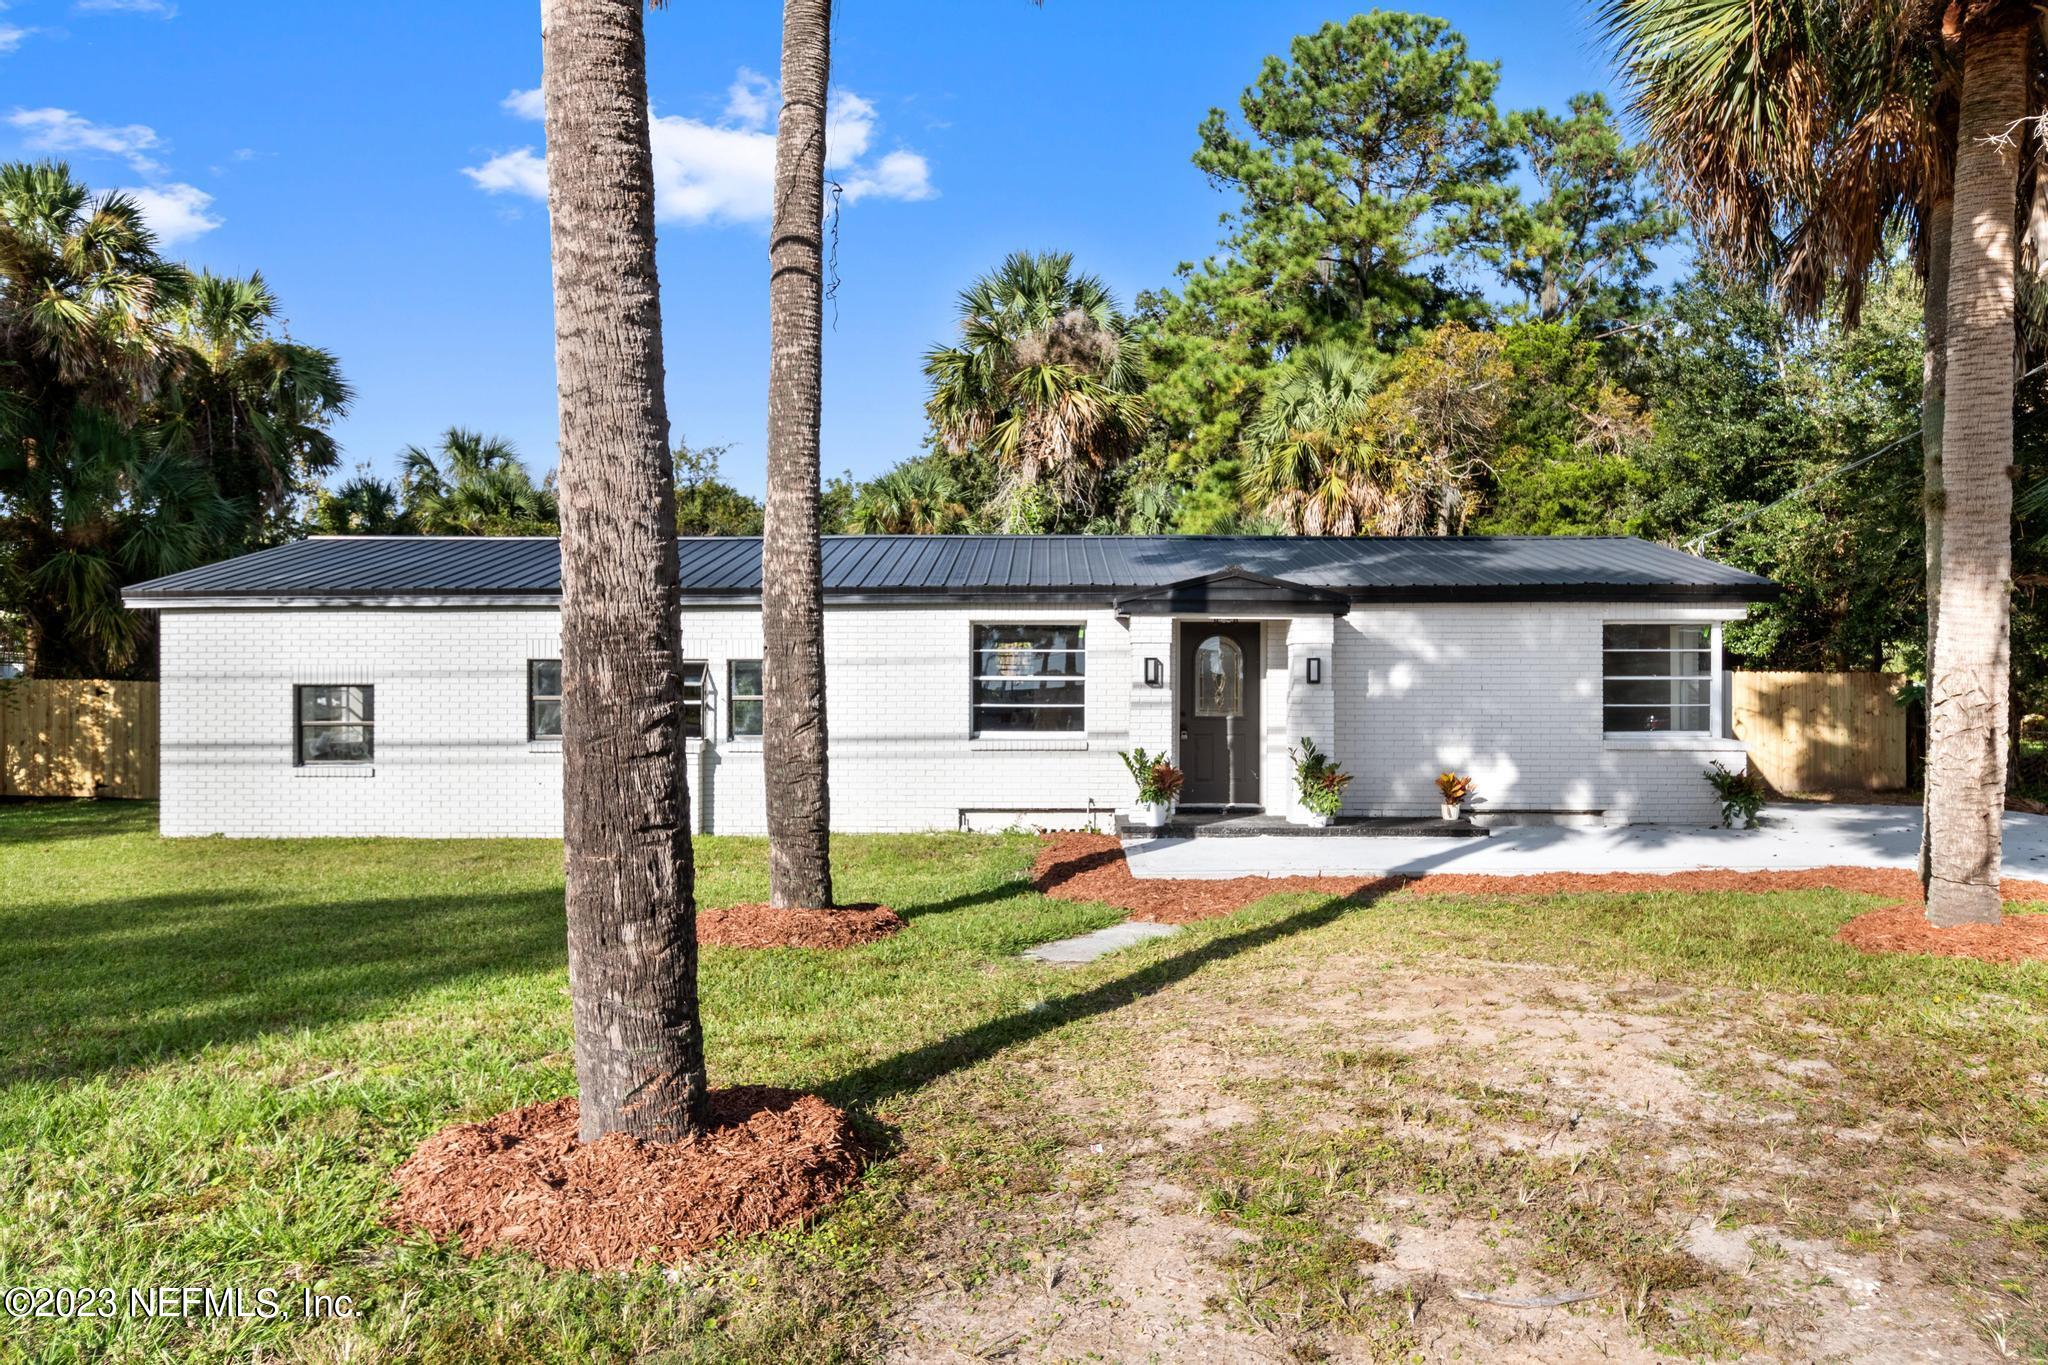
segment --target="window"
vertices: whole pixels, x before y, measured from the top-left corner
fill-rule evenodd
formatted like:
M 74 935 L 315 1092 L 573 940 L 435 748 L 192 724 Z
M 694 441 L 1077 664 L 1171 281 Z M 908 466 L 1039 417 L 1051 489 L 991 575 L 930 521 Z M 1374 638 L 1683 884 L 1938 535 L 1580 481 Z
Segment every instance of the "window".
M 1194 714 L 1199 717 L 1236 717 L 1243 715 L 1243 662 L 1241 648 L 1228 637 L 1210 636 L 1197 647 L 1194 657 Z
M 699 739 L 704 738 L 703 711 L 707 666 L 704 661 L 684 661 L 680 666 L 683 714 L 683 732 L 686 738 Z
M 1611 735 L 1666 732 L 1712 733 L 1718 692 L 1718 664 L 1714 629 L 1711 625 L 1637 624 L 1607 624 L 1603 632 L 1603 729 Z
M 560 739 L 562 735 L 562 702 L 561 663 L 559 659 L 546 660 L 530 660 L 528 667 L 528 740 Z
M 759 737 L 762 733 L 762 661 L 756 660 L 730 660 L 728 667 L 728 732 L 732 738 Z
M 1030 625 L 1000 624 L 974 627 L 972 730 L 974 735 L 1081 733 L 1085 728 L 1085 662 L 1083 625 Z
M 300 685 L 295 688 L 296 727 L 295 760 L 298 765 L 333 763 L 369 763 L 373 758 L 374 688 L 369 685 Z

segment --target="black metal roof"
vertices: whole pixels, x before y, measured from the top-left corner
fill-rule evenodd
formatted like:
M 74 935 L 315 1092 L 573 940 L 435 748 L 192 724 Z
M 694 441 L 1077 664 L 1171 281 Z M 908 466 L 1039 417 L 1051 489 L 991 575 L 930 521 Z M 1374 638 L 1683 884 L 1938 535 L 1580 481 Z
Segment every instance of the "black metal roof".
M 946 599 L 1104 602 L 1233 570 L 1371 600 L 1522 600 L 1563 597 L 1756 601 L 1775 594 L 1765 578 L 1639 539 L 1615 537 L 1338 538 L 1218 536 L 829 536 L 823 542 L 824 584 L 830 598 L 848 603 Z M 560 591 L 559 545 L 551 538 L 337 536 L 310 538 L 135 585 L 126 594 L 131 606 L 174 606 L 197 599 L 370 600 L 401 598 L 553 599 Z M 681 590 L 686 601 L 746 600 L 759 597 L 762 543 L 754 537 L 685 538 L 680 545 Z

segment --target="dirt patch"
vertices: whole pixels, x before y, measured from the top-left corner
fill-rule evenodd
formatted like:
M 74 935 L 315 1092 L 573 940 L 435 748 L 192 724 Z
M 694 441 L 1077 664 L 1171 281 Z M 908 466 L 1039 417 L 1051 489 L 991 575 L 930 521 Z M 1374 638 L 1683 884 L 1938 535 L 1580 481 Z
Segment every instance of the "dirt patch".
M 1370 878 L 1315 877 L 1207 879 L 1138 879 L 1130 873 L 1119 839 L 1108 835 L 1064 834 L 1043 839 L 1034 868 L 1033 885 L 1042 895 L 1099 902 L 1129 910 L 1134 920 L 1171 924 L 1187 923 L 1225 915 L 1265 897 L 1289 892 L 1363 899 L 1401 889 L 1427 895 L 1478 895 L 1528 897 L 1570 894 L 1748 893 L 1827 889 L 1904 900 L 1920 898 L 1918 875 L 1911 870 L 1835 866 L 1804 870 L 1739 872 L 1466 874 L 1446 873 Z M 2048 903 L 2048 883 L 2006 878 L 2002 887 L 2007 901 Z
M 1943 928 L 1932 926 L 1919 906 L 1897 904 L 1862 914 L 1844 924 L 1838 934 L 1839 941 L 1867 952 L 1912 953 L 1954 957 L 1971 957 L 1995 963 L 2048 960 L 2048 914 L 2010 915 L 1999 925 L 1966 925 Z
M 829 949 L 853 947 L 884 939 L 904 928 L 906 923 L 889 907 L 871 904 L 857 904 L 828 909 L 778 909 L 763 903 L 698 909 L 697 934 L 699 945 L 753 949 L 787 947 Z
M 454 1125 L 430 1137 L 394 1172 L 401 1191 L 389 1218 L 396 1229 L 458 1239 L 467 1253 L 522 1249 L 557 1269 L 608 1270 L 677 1262 L 728 1236 L 754 1234 L 806 1219 L 840 1195 L 858 1175 L 863 1157 L 847 1114 L 813 1095 L 752 1086 L 712 1091 L 708 1128 L 692 1140 L 658 1145 L 617 1133 L 587 1144 L 578 1141 L 579 1102 L 566 1098 L 517 1109 L 477 1124 Z

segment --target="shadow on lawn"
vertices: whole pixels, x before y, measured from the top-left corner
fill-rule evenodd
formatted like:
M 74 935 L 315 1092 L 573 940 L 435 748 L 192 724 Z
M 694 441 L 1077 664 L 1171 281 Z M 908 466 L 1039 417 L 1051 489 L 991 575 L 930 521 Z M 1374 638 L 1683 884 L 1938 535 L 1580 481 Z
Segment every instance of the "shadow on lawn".
M 985 1060 L 1010 1047 L 1075 1022 L 1112 1012 L 1181 982 L 1207 966 L 1329 923 L 1348 911 L 1368 906 L 1398 887 L 1374 886 L 1355 896 L 1327 898 L 1270 923 L 1224 935 L 1143 968 L 1070 995 L 1047 1000 L 1038 1007 L 992 1019 L 963 1032 L 872 1064 L 820 1087 L 820 1093 L 839 1105 L 866 1109 Z
M 158 894 L 88 903 L 31 905 L 8 915 L 9 932 L 0 943 L 0 979 L 11 984 L 0 1004 L 0 1082 L 87 1077 L 279 1031 L 370 1018 L 411 994 L 461 978 L 560 969 L 566 958 L 560 891 L 304 902 L 251 890 Z
M 154 828 L 157 807 L 155 801 L 131 801 L 3 797 L 0 802 L 0 845 L 33 845 L 73 839 L 96 839 L 150 833 Z

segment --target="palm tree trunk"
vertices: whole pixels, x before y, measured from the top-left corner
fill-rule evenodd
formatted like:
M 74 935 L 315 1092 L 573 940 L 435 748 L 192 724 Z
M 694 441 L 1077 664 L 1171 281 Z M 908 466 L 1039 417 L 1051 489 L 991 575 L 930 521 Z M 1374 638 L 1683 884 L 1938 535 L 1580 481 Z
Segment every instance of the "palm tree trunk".
M 697 996 L 697 955 L 687 789 L 683 780 L 677 558 L 657 276 L 641 0 L 542 0 L 543 71 L 559 395 L 564 705 L 563 774 L 569 968 L 583 1140 L 618 1130 L 658 1142 L 688 1136 L 705 1120 L 706 1083 Z
M 770 362 L 767 479 L 763 542 L 762 597 L 764 645 L 763 757 L 770 850 L 770 901 L 774 907 L 829 907 L 834 903 L 829 858 L 829 802 L 819 503 L 825 127 L 829 64 L 830 0 L 785 0 L 782 69 L 782 107 L 776 140 L 775 205 L 770 247 Z
M 1943 196 L 1930 205 L 1927 221 L 1926 279 L 1923 294 L 1923 384 L 1921 410 L 1926 617 L 1927 623 L 1924 672 L 1929 681 L 1934 677 L 1939 621 L 1940 572 L 1944 521 L 1944 493 L 1941 446 L 1947 371 L 1947 313 L 1949 297 L 1949 262 L 1954 214 L 1953 198 Z M 1923 774 L 1923 834 L 1918 862 L 1924 896 L 1931 878 L 1931 807 Z
M 1949 281 L 1947 383 L 1942 435 L 1943 515 L 1938 601 L 1939 649 L 1930 678 L 1930 732 L 1927 791 L 1931 852 L 1927 915 L 1934 925 L 1999 922 L 2008 693 L 2013 435 L 2017 168 L 2028 94 L 2031 25 L 2023 20 L 1975 27 L 1965 33 Z

